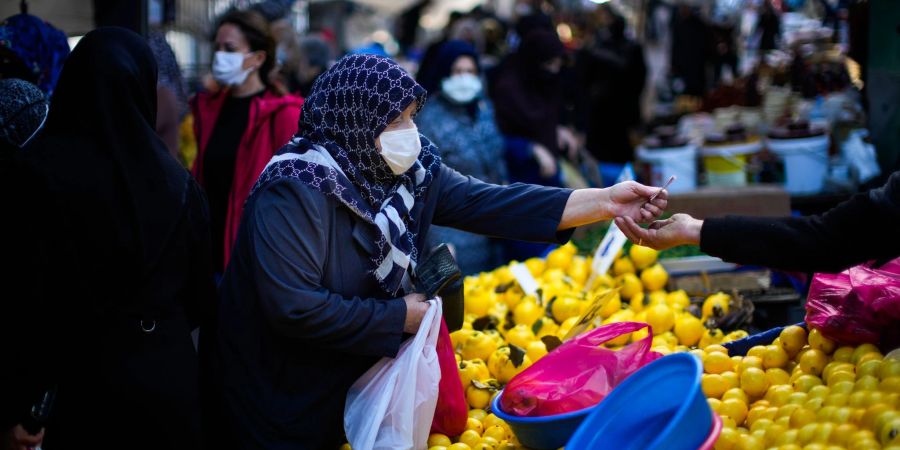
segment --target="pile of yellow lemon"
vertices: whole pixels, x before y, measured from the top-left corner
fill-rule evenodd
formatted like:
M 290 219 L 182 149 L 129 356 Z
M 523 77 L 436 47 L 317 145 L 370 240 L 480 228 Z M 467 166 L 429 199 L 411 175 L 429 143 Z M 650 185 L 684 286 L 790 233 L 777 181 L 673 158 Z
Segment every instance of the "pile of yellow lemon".
M 744 357 L 730 356 L 722 345 L 713 345 L 691 352 L 703 360 L 702 388 L 712 409 L 723 418 L 724 427 L 715 447 L 719 450 L 739 449 L 828 450 L 845 448 L 853 450 L 900 449 L 900 360 L 884 358 L 876 346 L 869 344 L 838 347 L 815 329 L 808 332 L 798 325 L 785 328 L 771 345 L 752 347 Z
M 683 291 L 665 292 L 668 274 L 657 261 L 657 252 L 650 248 L 633 245 L 627 254 L 620 254 L 608 273 L 590 279 L 591 258 L 578 255 L 571 242 L 551 252 L 545 259 L 533 258 L 523 262 L 541 289 L 537 295 L 525 295 L 510 269 L 512 264 L 465 279 L 465 321 L 462 329 L 451 333 L 467 402 L 470 408 L 467 429 L 461 436 L 452 437 L 436 434 L 431 436 L 428 443 L 430 450 L 503 450 L 521 448 L 507 424 L 490 412 L 490 403 L 509 380 L 548 353 L 547 336 L 563 341 L 585 312 L 599 299 L 604 299 L 592 326 L 625 321 L 645 322 L 653 326 L 652 350 L 665 354 L 726 342 L 748 336 L 743 330 L 727 334 L 717 329 L 707 330 L 703 321 L 712 316 L 727 313 L 732 299 L 721 292 L 703 301 L 700 318 L 687 311 L 691 298 Z M 645 329 L 610 341 L 606 346 L 618 348 L 648 335 Z M 611 295 L 606 295 L 611 289 L 616 291 Z

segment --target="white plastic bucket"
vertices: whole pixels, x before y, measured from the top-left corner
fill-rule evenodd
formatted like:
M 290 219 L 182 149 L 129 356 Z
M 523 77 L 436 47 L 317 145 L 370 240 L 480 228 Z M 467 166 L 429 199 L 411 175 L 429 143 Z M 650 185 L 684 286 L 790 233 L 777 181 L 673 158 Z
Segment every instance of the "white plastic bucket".
M 697 181 L 696 164 L 696 149 L 692 144 L 687 146 L 648 149 L 642 146 L 638 147 L 636 155 L 638 160 L 645 168 L 645 175 L 649 177 L 648 183 L 654 186 L 662 186 L 670 176 L 675 175 L 678 181 L 670 185 L 667 189 L 670 193 L 690 192 L 696 190 Z
M 718 146 L 704 147 L 701 152 L 707 177 L 708 186 L 731 187 L 741 187 L 747 185 L 748 172 L 747 167 L 750 161 L 750 157 L 761 150 L 762 146 L 760 140 L 746 143 Z
M 792 195 L 814 194 L 822 191 L 828 171 L 829 160 L 828 155 L 829 139 L 827 135 L 795 139 L 769 139 L 768 143 L 769 149 L 783 159 L 786 179 L 785 190 Z

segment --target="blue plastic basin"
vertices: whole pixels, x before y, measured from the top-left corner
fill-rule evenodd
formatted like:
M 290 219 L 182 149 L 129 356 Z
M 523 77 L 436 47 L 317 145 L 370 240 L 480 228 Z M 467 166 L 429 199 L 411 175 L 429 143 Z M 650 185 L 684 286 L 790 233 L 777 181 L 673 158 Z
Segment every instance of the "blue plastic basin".
M 521 444 L 527 447 L 538 450 L 554 450 L 564 446 L 583 421 L 597 406 L 590 407 L 568 413 L 541 417 L 522 417 L 510 415 L 502 411 L 500 402 L 503 392 L 495 397 L 491 406 L 491 412 L 508 424 Z
M 697 358 L 689 354 L 682 353 L 665 356 L 640 369 L 612 391 L 599 405 L 594 408 L 565 446 L 566 450 L 598 449 L 603 448 L 622 450 L 697 450 L 709 436 L 713 423 L 712 412 L 700 387 L 702 366 Z

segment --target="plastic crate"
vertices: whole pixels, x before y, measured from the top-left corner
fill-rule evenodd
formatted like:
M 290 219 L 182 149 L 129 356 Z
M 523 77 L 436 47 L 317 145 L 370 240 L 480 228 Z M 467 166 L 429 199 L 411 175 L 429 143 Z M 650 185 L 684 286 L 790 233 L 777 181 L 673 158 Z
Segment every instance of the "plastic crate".
M 766 345 L 770 344 L 779 336 L 781 332 L 786 326 L 778 327 L 734 341 L 723 344 L 728 351 L 730 356 L 745 356 L 749 349 L 758 345 Z M 804 321 L 793 325 L 801 326 L 805 329 L 808 327 Z

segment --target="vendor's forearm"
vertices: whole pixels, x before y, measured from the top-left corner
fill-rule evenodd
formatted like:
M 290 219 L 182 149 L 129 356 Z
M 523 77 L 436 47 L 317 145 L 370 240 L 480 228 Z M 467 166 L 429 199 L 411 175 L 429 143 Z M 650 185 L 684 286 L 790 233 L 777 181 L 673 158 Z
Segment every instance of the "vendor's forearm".
M 557 230 L 564 230 L 595 222 L 612 219 L 613 215 L 609 206 L 609 198 L 607 189 L 600 189 L 593 188 L 575 190 L 569 197 Z

